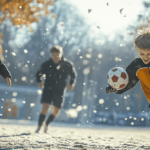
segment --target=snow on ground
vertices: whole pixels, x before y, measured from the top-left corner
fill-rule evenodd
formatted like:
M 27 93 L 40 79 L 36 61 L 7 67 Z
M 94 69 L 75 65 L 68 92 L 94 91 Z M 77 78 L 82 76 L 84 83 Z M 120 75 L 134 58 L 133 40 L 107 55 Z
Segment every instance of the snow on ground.
M 35 149 L 40 150 L 60 150 L 58 149 L 67 150 L 101 150 L 105 149 L 112 150 L 150 150 L 150 141 L 149 143 L 150 135 L 150 128 L 139 127 L 133 128 L 135 127 L 118 127 L 106 126 L 94 125 L 90 128 L 89 126 L 77 125 L 54 123 L 50 126 L 47 134 L 43 134 L 43 127 L 39 134 L 34 133 L 36 126 L 36 122 L 22 121 L 6 120 L 0 119 L 0 150 L 20 149 L 29 150 Z

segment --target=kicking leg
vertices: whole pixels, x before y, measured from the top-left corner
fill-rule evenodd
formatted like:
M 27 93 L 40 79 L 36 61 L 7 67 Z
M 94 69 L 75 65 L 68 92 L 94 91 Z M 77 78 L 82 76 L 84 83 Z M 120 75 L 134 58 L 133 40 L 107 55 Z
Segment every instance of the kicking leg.
M 44 133 L 47 133 L 48 127 L 48 126 L 54 119 L 59 113 L 60 112 L 60 108 L 59 108 L 55 106 L 53 106 L 53 110 L 51 114 L 49 116 L 46 122 L 44 129 Z
M 48 113 L 50 106 L 50 104 L 46 103 L 42 103 L 42 110 L 39 116 L 38 125 L 38 127 L 36 131 L 34 132 L 38 133 L 45 119 L 47 113 Z

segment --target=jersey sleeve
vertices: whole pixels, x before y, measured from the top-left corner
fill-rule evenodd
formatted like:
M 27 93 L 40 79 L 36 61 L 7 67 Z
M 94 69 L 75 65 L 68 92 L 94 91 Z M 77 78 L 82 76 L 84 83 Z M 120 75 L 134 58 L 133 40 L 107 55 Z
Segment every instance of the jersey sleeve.
M 7 77 L 11 78 L 11 74 L 7 67 L 6 66 L 1 60 L 0 62 L 0 75 L 4 76 L 3 77 L 3 78 L 7 78 Z
M 135 86 L 138 82 L 139 80 L 137 76 L 136 77 L 137 68 L 136 70 L 137 66 L 135 62 L 136 61 L 132 61 L 130 65 L 126 68 L 126 72 L 127 72 L 129 79 L 129 81 L 127 85 L 124 89 L 120 90 L 117 90 L 116 94 L 121 94 L 129 90 Z
M 36 74 L 36 80 L 38 83 L 43 81 L 42 80 L 41 78 L 45 71 L 44 72 L 45 68 L 45 63 L 43 63 L 38 70 Z
M 73 64 L 71 62 L 70 66 L 70 70 L 69 75 L 71 76 L 70 80 L 70 84 L 73 85 L 74 84 L 75 86 L 77 74 Z

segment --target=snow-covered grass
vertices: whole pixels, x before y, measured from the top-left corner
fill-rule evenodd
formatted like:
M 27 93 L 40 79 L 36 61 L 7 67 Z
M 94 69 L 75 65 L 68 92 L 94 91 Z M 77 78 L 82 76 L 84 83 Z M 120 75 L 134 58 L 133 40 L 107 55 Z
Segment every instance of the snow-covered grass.
M 92 125 L 91 127 L 87 125 L 71 124 L 60 123 L 54 122 L 49 127 L 48 133 L 43 133 L 43 127 L 39 134 L 33 132 L 35 131 L 37 122 L 22 120 L 6 120 L 0 119 L 0 149 L 4 150 L 17 149 L 26 149 L 30 150 L 35 149 L 43 150 L 47 149 L 51 150 L 64 149 L 72 150 L 81 149 L 88 150 L 93 149 L 97 150 L 106 149 L 113 150 L 120 149 L 118 150 L 133 149 L 150 149 L 150 145 L 149 141 L 150 137 L 150 128 L 144 128 L 138 127 L 134 128 L 128 127 L 106 126 L 96 125 Z

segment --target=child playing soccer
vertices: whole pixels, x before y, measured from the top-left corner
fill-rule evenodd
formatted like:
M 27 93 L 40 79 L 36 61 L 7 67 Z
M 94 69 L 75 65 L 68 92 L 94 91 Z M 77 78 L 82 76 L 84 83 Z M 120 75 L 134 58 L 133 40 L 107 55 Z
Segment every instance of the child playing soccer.
M 132 61 L 126 69 L 127 72 L 129 77 L 129 81 L 127 85 L 124 89 L 120 90 L 117 90 L 113 88 L 109 85 L 106 87 L 106 93 L 110 93 L 110 92 L 118 94 L 121 94 L 134 87 L 139 80 L 140 80 L 143 91 L 149 103 L 149 109 L 150 107 L 150 27 L 146 28 L 142 29 L 144 30 L 138 30 L 137 35 L 134 40 L 134 44 L 136 49 L 138 53 L 140 58 L 137 58 Z
M 74 88 L 77 74 L 73 64 L 73 63 L 70 62 L 63 58 L 63 51 L 62 47 L 58 46 L 55 46 L 50 49 L 51 57 L 50 59 L 43 63 L 39 69 L 36 74 L 36 79 L 40 88 L 43 88 L 43 92 L 41 100 L 42 108 L 40 115 L 39 114 L 38 126 L 37 130 L 35 132 L 38 134 L 44 121 L 48 112 L 52 102 L 53 102 L 53 108 L 52 112 L 48 117 L 44 125 L 44 133 L 47 133 L 48 127 L 48 126 L 58 115 L 61 109 L 63 101 L 63 98 L 66 91 L 66 84 L 69 91 L 72 91 Z M 44 73 L 46 75 L 45 80 L 45 82 L 42 82 L 41 78 Z M 70 77 L 70 81 L 68 85 L 67 84 L 67 80 L 69 75 Z

